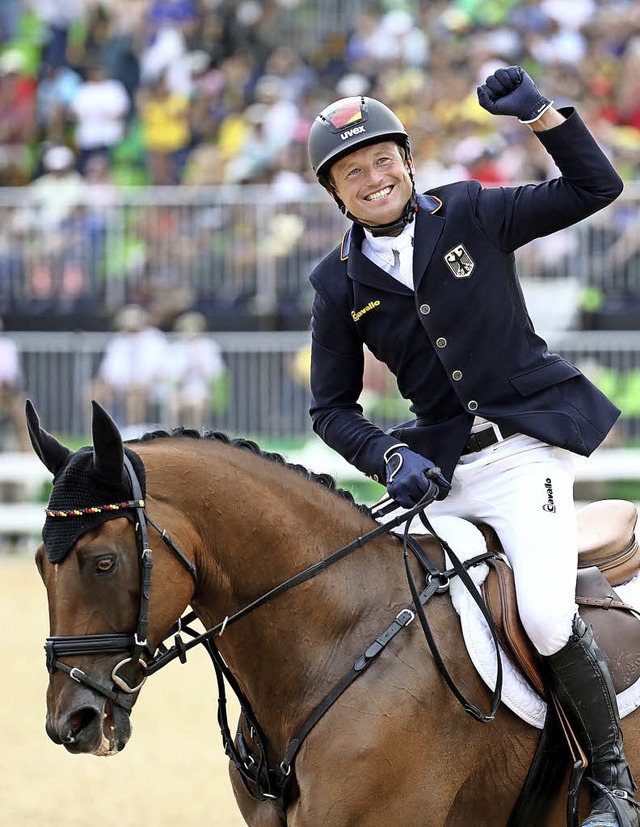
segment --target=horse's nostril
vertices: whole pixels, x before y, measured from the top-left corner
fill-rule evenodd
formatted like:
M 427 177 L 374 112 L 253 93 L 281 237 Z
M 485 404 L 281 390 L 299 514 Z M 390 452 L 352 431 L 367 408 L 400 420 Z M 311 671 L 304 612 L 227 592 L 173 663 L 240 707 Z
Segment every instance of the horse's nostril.
M 83 707 L 72 714 L 69 719 L 67 733 L 64 742 L 68 744 L 74 743 L 77 739 L 80 733 L 95 723 L 98 718 L 99 714 L 98 710 L 92 707 Z

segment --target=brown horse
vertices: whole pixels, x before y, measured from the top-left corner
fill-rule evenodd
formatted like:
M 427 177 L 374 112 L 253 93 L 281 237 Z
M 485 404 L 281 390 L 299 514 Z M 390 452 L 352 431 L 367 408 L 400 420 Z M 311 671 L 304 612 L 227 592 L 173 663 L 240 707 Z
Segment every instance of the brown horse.
M 396 827 L 501 827 L 507 824 L 532 759 L 539 733 L 502 706 L 491 724 L 478 723 L 468 716 L 442 679 L 417 621 L 406 625 L 318 719 L 289 763 L 285 759 L 301 726 L 401 611 L 410 603 L 401 539 L 385 533 L 360 546 L 352 543 L 378 527 L 368 510 L 312 474 L 261 452 L 253 443 L 232 444 L 217 434 L 157 433 L 124 444 L 111 418 L 94 402 L 92 446 L 72 452 L 42 429 L 30 403 L 26 415 L 34 448 L 55 479 L 37 561 L 49 601 L 47 733 L 71 752 L 111 755 L 124 748 L 130 735 L 129 715 L 147 671 L 162 661 L 166 636 L 189 605 L 206 630 L 217 630 L 207 637 L 249 714 L 230 745 L 230 776 L 239 809 L 250 827 Z M 437 594 L 424 607 L 448 669 L 465 696 L 486 707 L 490 696 L 467 659 L 458 621 L 447 596 Z M 640 775 L 638 712 L 625 720 L 626 752 Z M 550 827 L 565 825 L 563 792 L 559 794 L 547 822 Z M 331 565 L 312 568 L 343 547 L 353 550 Z M 276 587 L 309 568 L 315 576 L 302 577 L 282 594 Z M 177 652 L 184 659 L 189 646 L 183 643 Z

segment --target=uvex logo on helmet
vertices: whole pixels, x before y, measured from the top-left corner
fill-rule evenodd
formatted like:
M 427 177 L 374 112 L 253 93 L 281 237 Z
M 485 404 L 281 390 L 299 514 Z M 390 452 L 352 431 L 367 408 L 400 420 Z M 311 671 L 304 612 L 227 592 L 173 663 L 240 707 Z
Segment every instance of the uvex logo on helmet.
M 342 140 L 346 140 L 354 136 L 366 132 L 365 126 L 358 126 L 341 133 L 340 136 Z

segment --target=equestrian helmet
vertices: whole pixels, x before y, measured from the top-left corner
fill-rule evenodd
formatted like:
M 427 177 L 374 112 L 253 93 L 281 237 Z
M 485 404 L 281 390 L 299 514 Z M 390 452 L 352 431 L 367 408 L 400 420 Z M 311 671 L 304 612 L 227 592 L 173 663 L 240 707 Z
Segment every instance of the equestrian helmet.
M 410 154 L 410 145 L 407 131 L 401 121 L 386 105 L 375 99 L 363 96 L 340 99 L 326 107 L 315 119 L 309 132 L 308 147 L 310 163 L 319 181 L 323 186 L 327 186 L 329 169 L 338 160 L 348 154 L 366 145 L 386 140 L 392 140 L 402 145 L 407 159 Z

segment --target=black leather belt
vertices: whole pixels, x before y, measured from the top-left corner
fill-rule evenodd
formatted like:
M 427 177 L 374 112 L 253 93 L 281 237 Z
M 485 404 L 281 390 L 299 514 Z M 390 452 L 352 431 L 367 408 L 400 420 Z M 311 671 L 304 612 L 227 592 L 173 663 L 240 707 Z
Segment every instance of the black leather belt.
M 467 442 L 462 452 L 463 455 L 479 451 L 518 433 L 518 431 L 502 427 L 489 425 L 484 429 L 474 433 L 470 434 Z

